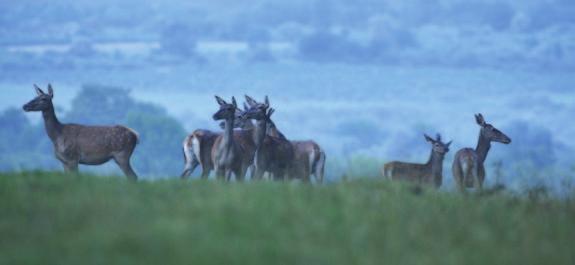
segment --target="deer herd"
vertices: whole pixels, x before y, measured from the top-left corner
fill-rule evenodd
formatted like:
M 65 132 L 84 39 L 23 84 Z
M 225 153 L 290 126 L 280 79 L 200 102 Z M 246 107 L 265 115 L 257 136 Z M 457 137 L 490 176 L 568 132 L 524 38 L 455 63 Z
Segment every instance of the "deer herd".
M 201 166 L 201 179 L 207 179 L 213 170 L 217 179 L 229 181 L 234 177 L 236 181 L 243 181 L 249 171 L 251 180 L 261 180 L 265 178 L 282 181 L 298 179 L 304 182 L 310 182 L 313 174 L 316 183 L 323 183 L 326 157 L 324 150 L 313 140 L 297 141 L 288 140 L 271 119 L 274 111 L 267 96 L 261 103 L 246 95 L 243 110 L 239 108 L 235 98 L 228 102 L 215 95 L 219 109 L 213 115 L 213 120 L 220 121 L 221 133 L 203 129 L 196 130 L 186 137 L 183 143 L 183 149 L 185 164 L 181 179 L 187 179 L 197 167 Z M 61 124 L 56 116 L 52 101 L 54 96 L 53 88 L 48 84 L 48 94 L 34 84 L 37 96 L 22 107 L 25 112 L 38 111 L 42 113 L 47 134 L 53 144 L 55 156 L 63 165 L 66 172 L 77 173 L 79 164 L 88 165 L 100 165 L 113 159 L 129 180 L 137 180 L 137 176 L 130 164 L 130 159 L 138 143 L 139 135 L 133 130 L 124 126 L 89 126 L 74 124 Z M 476 114 L 475 119 L 480 128 L 479 139 L 476 149 L 464 148 L 456 152 L 452 166 L 452 174 L 459 190 L 463 192 L 472 187 L 482 191 L 485 174 L 484 163 L 493 141 L 505 144 L 511 143 L 511 139 L 492 125 L 486 122 L 482 114 Z M 442 184 L 443 162 L 452 142 L 443 143 L 440 133 L 434 138 L 424 134 L 425 140 L 431 144 L 431 154 L 426 164 L 409 163 L 397 161 L 386 163 L 381 170 L 383 177 L 393 180 L 407 181 L 439 188 Z

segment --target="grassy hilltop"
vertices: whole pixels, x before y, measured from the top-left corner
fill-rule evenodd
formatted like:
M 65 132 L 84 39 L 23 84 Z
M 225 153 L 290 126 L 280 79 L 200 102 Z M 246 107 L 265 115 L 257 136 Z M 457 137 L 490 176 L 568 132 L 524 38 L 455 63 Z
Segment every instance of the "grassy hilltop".
M 171 180 L 131 183 L 120 177 L 67 176 L 55 173 L 34 172 L 17 174 L 0 174 L 0 264 L 287 264 L 574 264 L 575 214 L 575 198 L 554 199 L 543 196 L 515 196 L 507 194 L 484 196 L 470 196 L 426 190 L 421 191 L 408 186 L 383 181 L 365 180 L 318 186 L 266 182 L 246 184 Z

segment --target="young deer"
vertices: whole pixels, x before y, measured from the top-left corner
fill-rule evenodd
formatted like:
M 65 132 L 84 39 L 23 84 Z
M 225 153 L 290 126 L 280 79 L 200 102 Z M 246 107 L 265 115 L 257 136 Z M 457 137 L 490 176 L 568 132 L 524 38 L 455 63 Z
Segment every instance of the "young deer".
M 464 148 L 458 151 L 455 156 L 452 167 L 453 176 L 458 187 L 461 192 L 465 192 L 465 188 L 475 186 L 477 190 L 482 190 L 483 183 L 485 176 L 484 162 L 491 147 L 491 142 L 499 142 L 505 144 L 511 143 L 511 139 L 492 125 L 485 122 L 482 114 L 477 114 L 475 117 L 477 124 L 481 127 L 478 141 L 476 149 L 468 148 Z
M 217 133 L 204 129 L 198 129 L 185 138 L 183 144 L 183 151 L 185 163 L 184 171 L 181 175 L 182 180 L 188 178 L 193 172 L 198 165 L 201 165 L 202 169 L 201 179 L 206 179 L 214 168 L 211 157 L 211 152 L 216 138 L 222 135 L 222 133 Z M 241 119 L 241 111 L 236 111 L 236 116 L 234 120 L 234 128 L 239 128 L 242 130 L 253 130 L 254 126 L 251 120 Z M 255 151 L 255 146 L 249 134 L 243 142 L 247 145 L 252 145 L 251 149 Z M 220 126 L 223 131 L 225 128 L 225 122 L 221 122 Z
M 248 168 L 252 163 L 253 159 L 253 154 L 249 148 L 249 147 L 243 144 L 243 137 L 241 133 L 235 133 L 233 129 L 234 120 L 236 115 L 237 105 L 235 98 L 232 96 L 232 103 L 230 104 L 226 102 L 216 95 L 216 99 L 221 108 L 213 116 L 214 120 L 225 120 L 225 126 L 224 133 L 216 138 L 211 152 L 212 162 L 216 171 L 216 176 L 219 178 L 224 177 L 226 181 L 230 181 L 232 172 L 238 181 L 243 181 L 246 172 Z
M 269 172 L 275 180 L 283 180 L 290 177 L 291 173 L 294 156 L 294 152 L 293 147 L 289 141 L 280 138 L 267 135 L 267 129 L 271 114 L 273 114 L 273 110 L 268 111 L 269 107 L 269 100 L 266 95 L 264 103 L 258 103 L 250 97 L 246 95 L 246 100 L 250 108 L 244 112 L 243 117 L 248 119 L 252 119 L 256 120 L 256 127 L 254 131 L 254 141 L 256 145 L 256 149 L 254 157 L 255 172 L 253 178 L 258 180 L 262 178 L 265 172 Z
M 326 157 L 325 153 L 315 141 L 311 140 L 306 140 L 302 141 L 290 141 L 293 147 L 294 153 L 294 166 L 293 170 L 294 177 L 300 177 L 305 182 L 310 182 L 310 175 L 313 175 L 317 183 L 323 183 L 325 164 Z M 268 135 L 282 139 L 287 140 L 287 139 L 276 126 L 272 119 L 270 118 L 268 123 L 267 132 Z M 274 109 L 270 109 L 270 117 L 273 113 Z
M 419 164 L 399 162 L 397 161 L 386 163 L 383 168 L 382 175 L 392 180 L 402 180 L 409 181 L 421 184 L 430 184 L 437 188 L 441 187 L 442 181 L 443 161 L 446 153 L 449 151 L 449 146 L 451 145 L 451 141 L 447 143 L 443 143 L 439 134 L 438 133 L 435 140 L 424 134 L 425 139 L 432 144 L 432 148 L 430 158 L 426 164 Z
M 93 165 L 100 165 L 112 159 L 116 162 L 126 176 L 131 180 L 137 180 L 137 176 L 130 165 L 130 158 L 138 142 L 138 134 L 132 129 L 122 126 L 105 127 L 103 126 L 88 126 L 73 124 L 61 124 L 55 114 L 54 107 L 52 102 L 54 95 L 51 85 L 48 85 L 48 94 L 44 93 L 38 86 L 34 85 L 38 96 L 23 106 L 24 111 L 28 112 L 33 111 L 41 111 L 43 115 L 46 130 L 49 137 L 53 144 L 56 158 L 61 161 L 66 172 L 78 173 L 78 164 Z

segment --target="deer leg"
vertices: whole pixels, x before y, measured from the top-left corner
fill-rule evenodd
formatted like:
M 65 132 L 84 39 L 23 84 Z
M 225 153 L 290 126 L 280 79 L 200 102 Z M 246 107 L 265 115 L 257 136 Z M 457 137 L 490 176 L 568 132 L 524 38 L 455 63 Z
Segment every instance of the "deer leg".
M 461 193 L 465 193 L 466 192 L 463 176 L 463 171 L 461 167 L 462 166 L 457 163 L 454 163 L 452 169 L 452 171 L 453 177 L 459 190 Z
M 241 166 L 240 176 L 241 176 L 240 180 L 243 181 L 244 181 L 247 174 L 248 169 L 249 169 L 253 166 L 251 165 L 245 165 L 245 164 Z M 253 175 L 253 172 L 252 173 Z
M 293 172 L 292 170 L 292 174 L 287 178 L 299 178 L 300 176 L 299 174 L 303 174 L 301 177 L 302 181 L 302 182 L 306 183 L 310 183 L 311 182 L 311 178 L 312 172 L 309 170 L 308 169 L 301 171 L 297 172 Z
M 255 180 L 262 180 L 263 178 L 264 173 L 265 173 L 261 168 L 255 167 L 254 173 L 252 175 L 252 179 Z
M 190 160 L 192 161 L 186 161 L 186 164 L 183 172 L 181 176 L 182 179 L 186 179 L 189 177 L 199 164 L 199 163 L 195 157 L 195 156 Z
M 242 168 L 238 168 L 240 169 L 234 170 L 234 173 L 236 181 L 241 182 L 243 182 L 245 174 L 245 170 Z
M 255 172 L 255 167 L 253 164 L 248 167 L 248 168 L 250 172 L 250 179 L 253 180 L 254 180 Z
M 321 178 L 319 173 L 317 172 L 315 172 L 312 174 L 314 178 L 316 184 L 321 184 L 322 181 L 320 180 Z M 310 180 L 311 182 L 311 178 L 310 176 Z
M 225 180 L 225 173 L 226 173 L 224 169 L 220 167 L 216 167 L 216 173 L 215 171 L 216 177 L 219 180 Z
M 305 183 L 309 183 L 311 178 L 312 170 L 313 165 L 311 165 L 307 163 L 306 162 L 303 166 L 303 168 L 300 168 L 298 165 L 294 165 L 294 167 L 291 171 L 292 176 L 291 177 L 297 178 L 301 177 L 302 181 Z
M 325 160 L 325 155 L 322 151 L 322 153 L 320 153 L 320 161 L 317 163 L 316 164 L 314 168 L 314 175 L 317 183 L 322 184 L 324 179 Z
M 208 178 L 211 171 L 210 169 L 204 168 L 202 170 L 201 179 L 206 179 Z
M 120 168 L 126 176 L 130 181 L 137 181 L 138 177 L 131 166 L 130 161 L 128 160 L 124 161 L 120 161 L 122 162 L 116 161 L 116 162 Z
M 132 181 L 137 181 L 138 177 L 137 175 L 132 168 L 130 162 L 131 152 L 121 152 L 113 156 L 115 162 L 120 168 L 128 179 Z
M 285 179 L 285 171 L 283 170 L 278 170 L 274 172 L 273 177 L 274 180 L 283 181 L 285 181 L 286 177 Z
M 474 171 L 473 171 L 475 176 L 474 177 L 475 187 L 478 192 L 481 192 L 483 188 L 483 180 L 481 176 L 480 171 L 481 171 L 479 167 L 476 167 Z
M 65 161 L 67 162 L 63 162 L 64 169 L 65 173 L 70 174 L 78 174 L 78 162 L 73 162 Z
M 232 170 L 230 169 L 226 169 L 225 172 L 225 178 L 226 182 L 230 182 L 231 180 Z

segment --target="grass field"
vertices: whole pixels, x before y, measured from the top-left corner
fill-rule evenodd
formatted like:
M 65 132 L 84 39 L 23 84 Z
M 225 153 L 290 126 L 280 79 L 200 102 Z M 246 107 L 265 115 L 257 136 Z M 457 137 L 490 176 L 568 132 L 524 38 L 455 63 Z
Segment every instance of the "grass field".
M 486 196 L 456 194 L 423 190 L 384 181 L 362 180 L 319 186 L 309 186 L 296 183 L 227 183 L 171 180 L 131 183 L 115 177 L 70 176 L 53 173 L 32 172 L 17 174 L 0 174 L 0 264 L 459 264 L 575 264 L 575 197 L 556 199 L 544 196 L 499 194 Z

